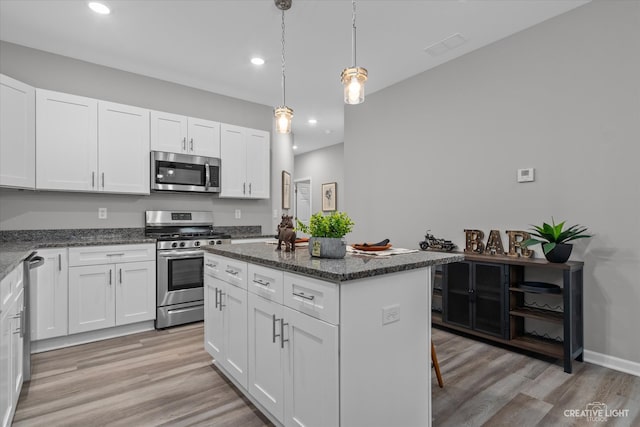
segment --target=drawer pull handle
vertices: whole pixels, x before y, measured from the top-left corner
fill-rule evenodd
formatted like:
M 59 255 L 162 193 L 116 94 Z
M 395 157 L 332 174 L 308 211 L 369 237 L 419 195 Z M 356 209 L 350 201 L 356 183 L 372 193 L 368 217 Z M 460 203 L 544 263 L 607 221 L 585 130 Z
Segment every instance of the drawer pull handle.
M 280 336 L 279 334 L 276 334 L 276 322 L 277 322 L 282 319 L 277 319 L 275 314 L 272 314 L 272 342 L 274 343 L 276 342 L 276 338 Z
M 238 274 L 238 271 L 230 270 L 228 269 L 224 271 L 227 273 L 235 276 L 239 275 Z
M 61 258 L 61 254 L 58 254 L 58 270 L 61 271 L 62 271 Z
M 211 268 L 215 268 L 217 266 L 214 264 L 210 263 L 206 263 L 206 266 Z
M 314 295 L 306 295 L 302 292 L 296 293 L 297 292 L 293 292 L 293 295 L 307 300 L 312 301 L 316 298 L 315 297 Z
M 263 286 L 268 287 L 270 286 L 270 282 L 261 280 L 262 279 L 254 279 L 253 282 Z
M 283 318 L 281 319 L 280 320 L 280 335 L 281 349 L 285 348 L 284 347 L 284 343 L 289 341 L 289 339 L 284 339 L 284 326 L 286 326 L 289 324 L 284 322 L 284 318 Z
M 109 253 L 105 255 L 109 256 L 123 256 L 126 254 L 124 253 Z

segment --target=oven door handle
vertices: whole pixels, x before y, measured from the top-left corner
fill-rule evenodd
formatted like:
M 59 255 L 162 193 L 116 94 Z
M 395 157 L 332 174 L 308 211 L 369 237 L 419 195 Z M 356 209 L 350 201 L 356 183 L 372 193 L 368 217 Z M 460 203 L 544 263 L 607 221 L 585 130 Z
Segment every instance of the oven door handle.
M 204 250 L 192 251 L 183 251 L 177 250 L 175 251 L 158 251 L 157 253 L 158 257 L 175 259 L 196 257 L 200 256 L 204 256 Z
M 210 171 L 210 167 L 208 163 L 205 163 L 205 191 L 209 191 L 208 190 L 211 184 Z

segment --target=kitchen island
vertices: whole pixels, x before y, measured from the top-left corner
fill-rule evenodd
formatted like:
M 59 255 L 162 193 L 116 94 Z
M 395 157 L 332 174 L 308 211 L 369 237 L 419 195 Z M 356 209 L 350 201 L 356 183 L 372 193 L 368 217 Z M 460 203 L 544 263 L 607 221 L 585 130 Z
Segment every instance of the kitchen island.
M 420 252 L 382 257 L 348 253 L 343 260 L 312 258 L 305 247 L 292 252 L 275 251 L 275 245 L 263 243 L 205 246 L 205 348 L 213 357 L 216 366 L 276 425 L 295 426 L 427 426 L 431 424 L 430 304 L 431 294 L 431 267 L 463 260 L 463 255 L 431 252 Z

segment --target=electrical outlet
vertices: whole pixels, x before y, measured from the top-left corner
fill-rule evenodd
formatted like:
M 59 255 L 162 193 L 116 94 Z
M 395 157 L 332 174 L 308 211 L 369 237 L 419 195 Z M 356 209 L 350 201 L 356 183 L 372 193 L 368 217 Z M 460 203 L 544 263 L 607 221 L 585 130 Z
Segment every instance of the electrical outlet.
M 235 212 L 235 219 L 241 219 L 241 211 L 240 209 L 236 209 Z
M 278 217 L 278 211 L 279 210 L 275 209 L 273 211 L 273 219 L 277 219 Z
M 107 219 L 107 208 L 99 208 L 98 211 L 98 218 L 101 219 Z
M 395 322 L 400 320 L 400 304 L 393 304 L 395 305 L 387 306 L 382 308 L 382 324 L 384 325 Z

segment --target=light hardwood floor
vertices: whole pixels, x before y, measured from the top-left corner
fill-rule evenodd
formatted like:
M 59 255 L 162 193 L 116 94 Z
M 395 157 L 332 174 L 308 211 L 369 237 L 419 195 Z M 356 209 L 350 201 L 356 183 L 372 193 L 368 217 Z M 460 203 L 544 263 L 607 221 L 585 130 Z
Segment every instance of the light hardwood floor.
M 211 357 L 204 351 L 202 322 L 160 331 L 153 331 L 34 355 L 32 381 L 23 387 L 13 426 L 229 426 L 272 426 L 211 364 Z M 440 426 L 596 426 L 640 426 L 640 378 L 588 364 L 576 363 L 574 375 L 565 374 L 560 363 L 552 363 L 435 329 L 433 335 L 445 384 L 444 389 L 439 389 L 433 374 L 433 426 Z M 570 418 L 563 415 L 565 409 L 584 409 L 587 404 L 597 401 L 607 404 L 610 409 L 630 409 L 629 417 L 611 419 L 604 423 L 589 423 L 583 418 Z

